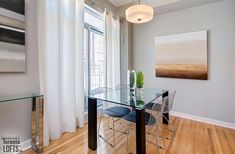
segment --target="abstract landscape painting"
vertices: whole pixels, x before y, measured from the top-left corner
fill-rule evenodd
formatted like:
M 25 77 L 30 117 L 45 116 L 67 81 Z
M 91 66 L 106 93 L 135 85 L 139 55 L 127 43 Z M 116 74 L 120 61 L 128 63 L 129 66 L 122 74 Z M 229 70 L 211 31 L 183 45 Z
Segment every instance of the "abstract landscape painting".
M 156 77 L 183 78 L 186 79 L 191 79 L 208 80 L 207 53 L 207 31 L 200 31 L 196 32 L 187 33 L 172 35 L 156 37 L 155 39 L 156 55 L 156 67 L 155 69 Z
M 25 4 L 24 0 L 0 0 L 0 72 L 25 72 Z

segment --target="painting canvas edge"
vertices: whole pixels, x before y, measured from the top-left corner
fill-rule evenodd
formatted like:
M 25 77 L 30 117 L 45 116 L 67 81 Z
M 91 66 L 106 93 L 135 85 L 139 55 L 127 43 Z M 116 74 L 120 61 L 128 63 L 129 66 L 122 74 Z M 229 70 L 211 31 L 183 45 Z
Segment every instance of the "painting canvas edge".
M 155 72 L 155 76 L 163 78 L 163 77 L 170 78 L 191 79 L 204 80 L 208 80 L 208 30 L 199 30 L 201 31 L 188 32 L 176 34 L 168 35 L 156 36 L 155 39 L 155 55 L 156 59 Z M 192 60 L 192 64 L 190 64 L 190 57 L 189 60 L 181 58 L 183 63 L 180 66 L 180 61 L 176 62 L 178 60 L 171 55 L 167 55 L 172 58 L 166 58 L 166 53 L 164 56 L 160 55 L 159 56 L 158 50 L 165 49 L 167 53 L 168 52 L 171 51 L 170 46 L 174 47 L 174 46 L 178 44 L 174 42 L 179 42 L 179 45 L 183 43 L 181 41 L 169 41 L 169 48 L 165 46 L 164 46 L 160 48 L 156 47 L 159 45 L 158 42 L 159 38 L 164 37 L 165 41 L 172 37 L 176 38 L 179 36 L 184 36 L 186 35 L 193 35 L 192 36 L 188 36 L 189 40 L 184 40 L 184 38 L 179 38 L 179 40 L 182 40 L 187 43 L 185 43 L 186 48 L 192 48 L 196 43 L 196 49 L 198 46 L 204 51 L 200 51 L 200 54 L 197 54 L 194 50 L 192 54 L 197 56 L 195 57 L 199 57 L 199 61 L 197 58 L 193 59 Z M 171 59 L 175 59 L 174 60 L 173 65 L 170 65 L 170 62 L 165 63 L 162 68 L 161 65 L 159 70 L 159 64 L 157 58 L 157 57 L 171 61 Z M 188 49 L 186 55 L 182 55 L 182 57 L 188 57 L 186 56 L 191 52 Z M 199 38 L 199 42 L 197 36 L 197 35 L 202 35 L 203 37 Z M 194 34 L 196 37 L 196 39 L 194 39 L 193 36 Z M 179 48 L 183 48 L 181 47 L 177 46 L 175 47 Z M 177 55 L 175 55 L 175 57 L 180 57 Z M 198 62 L 203 61 L 202 64 Z M 182 54 L 184 52 L 178 52 Z M 190 45 L 191 42 L 191 47 Z M 172 43 L 173 42 L 173 46 Z

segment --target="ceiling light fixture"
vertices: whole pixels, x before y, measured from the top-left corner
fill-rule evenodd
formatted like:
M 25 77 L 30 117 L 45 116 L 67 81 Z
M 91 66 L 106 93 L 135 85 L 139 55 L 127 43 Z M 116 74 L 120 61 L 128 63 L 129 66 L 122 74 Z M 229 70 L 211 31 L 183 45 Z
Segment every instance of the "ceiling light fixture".
M 139 24 L 148 22 L 152 20 L 153 18 L 153 14 L 154 12 L 152 7 L 148 5 L 146 5 L 140 4 L 140 0 L 139 0 L 139 4 L 138 5 L 134 5 L 128 8 L 127 7 L 126 13 L 125 11 L 127 21 L 132 23 Z

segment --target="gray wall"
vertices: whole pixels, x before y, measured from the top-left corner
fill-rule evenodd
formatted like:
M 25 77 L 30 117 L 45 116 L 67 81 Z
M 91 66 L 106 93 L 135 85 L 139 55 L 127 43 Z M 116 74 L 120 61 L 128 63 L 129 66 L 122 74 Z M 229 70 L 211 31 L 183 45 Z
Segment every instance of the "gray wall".
M 131 24 L 128 23 L 125 19 L 121 19 L 120 26 L 120 47 L 120 57 L 121 64 L 120 68 L 121 78 L 121 84 L 127 84 L 127 71 L 132 69 L 132 51 L 132 36 L 131 32 L 132 28 L 131 29 Z
M 8 96 L 21 95 L 29 94 L 33 92 L 39 92 L 39 79 L 38 60 L 37 37 L 37 9 L 36 0 L 26 0 L 26 14 L 26 69 L 26 73 L 0 73 L 0 98 Z M 20 101 L 22 102 L 14 103 L 0 104 L 0 135 L 13 135 L 13 134 L 21 136 L 23 141 L 30 139 L 31 131 L 31 107 L 30 103 L 23 103 L 28 101 Z
M 127 84 L 127 71 L 132 69 L 133 68 L 132 55 L 132 24 L 128 23 L 125 17 L 125 10 L 130 6 L 134 4 L 135 3 L 131 3 L 124 6 L 118 7 L 117 9 L 117 13 L 121 20 L 120 24 L 120 28 L 121 44 L 121 52 L 120 50 L 121 54 L 121 84 Z
M 147 24 L 135 25 L 133 27 L 133 63 L 134 69 L 143 70 L 145 74 L 145 86 L 168 89 L 173 90 L 177 90 L 176 98 L 174 103 L 173 110 L 179 112 L 205 117 L 228 122 L 235 123 L 235 102 L 234 98 L 235 90 L 235 73 L 234 69 L 235 65 L 235 0 L 225 0 L 223 1 L 209 4 L 169 13 L 160 15 L 154 17 L 154 20 Z M 208 42 L 209 48 L 208 58 L 209 68 L 209 80 L 205 81 L 167 78 L 155 78 L 155 52 L 154 41 L 156 36 L 189 32 L 199 31 L 201 30 L 209 30 L 209 38 Z

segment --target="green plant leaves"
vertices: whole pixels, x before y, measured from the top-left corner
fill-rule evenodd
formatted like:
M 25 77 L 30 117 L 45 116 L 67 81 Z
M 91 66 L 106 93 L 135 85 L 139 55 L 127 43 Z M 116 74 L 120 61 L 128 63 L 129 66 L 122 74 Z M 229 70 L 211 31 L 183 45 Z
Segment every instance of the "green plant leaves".
M 143 88 L 144 82 L 144 75 L 142 71 L 138 71 L 136 74 L 136 84 L 137 88 Z

